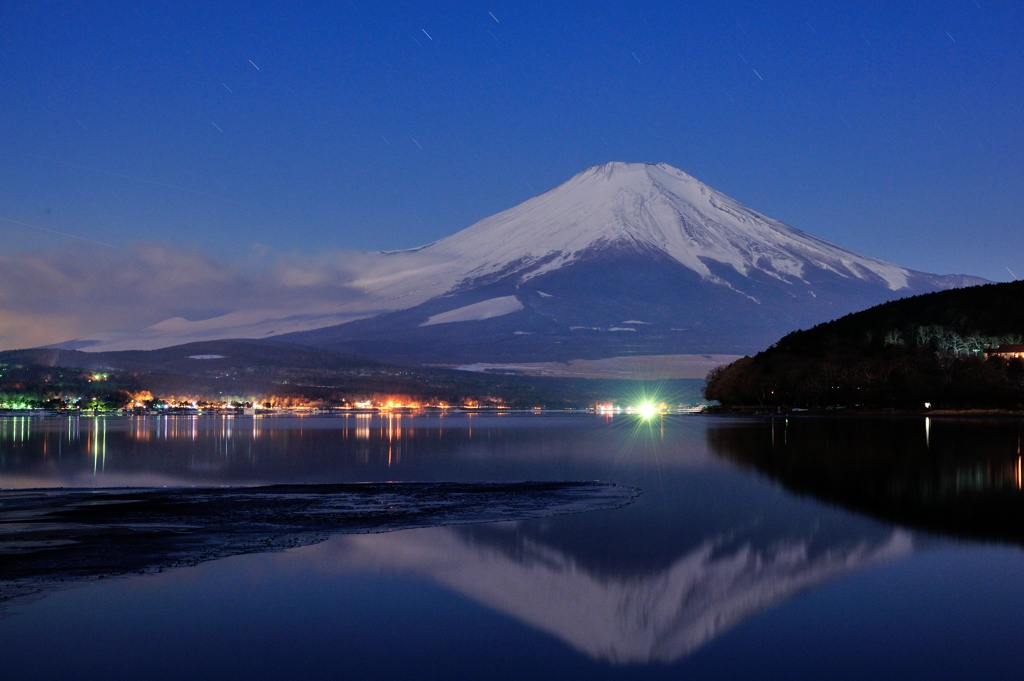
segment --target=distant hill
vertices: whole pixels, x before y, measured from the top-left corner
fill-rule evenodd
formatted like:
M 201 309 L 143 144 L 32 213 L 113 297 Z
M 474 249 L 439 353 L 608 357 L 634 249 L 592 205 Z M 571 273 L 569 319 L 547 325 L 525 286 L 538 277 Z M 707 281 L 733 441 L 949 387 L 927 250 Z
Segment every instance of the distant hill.
M 645 388 L 638 381 L 526 376 L 464 371 L 433 367 L 396 366 L 332 351 L 273 341 L 245 340 L 219 340 L 193 343 L 155 350 L 94 353 L 52 348 L 0 352 L 0 409 L 5 403 L 57 408 L 68 403 L 68 396 L 87 398 L 82 404 L 96 403 L 102 408 L 118 408 L 143 391 L 162 399 L 190 397 L 213 401 L 246 402 L 270 402 L 276 406 L 293 405 L 331 406 L 393 396 L 429 403 L 500 405 L 516 408 L 543 406 L 550 408 L 584 407 L 609 400 L 626 402 Z M 670 402 L 693 403 L 699 400 L 699 380 L 670 380 L 658 382 L 658 396 Z
M 927 401 L 934 408 L 998 407 L 1018 408 L 1024 400 L 1024 362 L 993 356 L 990 351 L 1001 345 L 1024 342 L 1024 281 L 936 292 L 886 303 L 804 331 L 791 332 L 768 349 L 711 372 L 704 395 L 727 406 L 835 407 L 840 406 L 922 408 Z
M 380 362 L 343 353 L 270 340 L 231 339 L 189 343 L 153 350 L 138 350 L 91 352 L 56 347 L 6 351 L 0 353 L 0 361 L 55 367 L 74 367 L 91 370 L 113 369 L 126 372 L 162 372 L 186 375 L 199 375 L 234 370 L 314 369 L 339 371 L 360 368 L 377 368 L 383 366 Z

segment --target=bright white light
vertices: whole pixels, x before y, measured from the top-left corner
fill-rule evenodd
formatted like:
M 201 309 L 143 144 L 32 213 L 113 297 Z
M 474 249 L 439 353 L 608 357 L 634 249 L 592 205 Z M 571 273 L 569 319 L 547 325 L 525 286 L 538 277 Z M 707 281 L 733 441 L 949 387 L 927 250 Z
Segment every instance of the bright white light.
M 652 419 L 657 413 L 657 407 L 651 402 L 647 401 L 638 405 L 637 412 L 643 419 Z

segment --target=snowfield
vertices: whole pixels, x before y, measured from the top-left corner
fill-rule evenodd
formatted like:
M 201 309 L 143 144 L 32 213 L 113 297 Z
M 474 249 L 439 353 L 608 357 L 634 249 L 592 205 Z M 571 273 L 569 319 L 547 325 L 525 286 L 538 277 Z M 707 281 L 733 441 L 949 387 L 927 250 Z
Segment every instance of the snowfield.
M 419 326 L 429 326 L 439 324 L 489 319 L 517 312 L 523 309 L 522 303 L 514 296 L 504 296 L 483 301 L 431 316 Z
M 612 162 L 589 168 L 558 187 L 431 244 L 395 255 L 416 252 L 435 260 L 436 270 L 427 274 L 429 287 L 441 294 L 466 281 L 509 271 L 521 271 L 523 282 L 567 265 L 593 249 L 618 247 L 663 252 L 710 282 L 724 284 L 707 268 L 706 259 L 726 264 L 745 276 L 756 270 L 787 282 L 802 281 L 810 267 L 865 281 L 877 276 L 892 290 L 906 288 L 909 271 L 896 265 L 844 249 L 790 227 L 738 203 L 678 169 L 662 164 Z

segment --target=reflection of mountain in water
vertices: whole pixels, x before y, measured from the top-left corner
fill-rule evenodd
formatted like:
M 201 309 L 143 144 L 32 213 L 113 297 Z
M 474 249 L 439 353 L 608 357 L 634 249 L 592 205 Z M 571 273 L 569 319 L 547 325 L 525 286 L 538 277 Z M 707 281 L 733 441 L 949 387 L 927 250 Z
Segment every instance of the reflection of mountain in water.
M 755 424 L 709 428 L 706 434 L 711 451 L 769 475 L 790 489 L 876 516 L 884 520 L 953 536 L 1024 543 L 1024 480 L 1020 445 L 1024 425 L 1016 419 L 995 420 L 915 417 L 902 419 L 773 419 Z
M 591 657 L 621 663 L 677 660 L 749 617 L 782 602 L 801 591 L 884 560 L 908 555 L 913 549 L 912 536 L 812 506 L 786 501 L 728 532 L 710 533 L 691 545 L 662 545 L 662 553 L 671 560 L 642 561 L 623 572 L 623 559 L 629 559 L 629 549 L 603 534 L 602 522 L 590 523 L 590 554 L 582 557 L 551 540 L 560 534 L 549 530 L 569 518 L 533 522 L 451 528 L 376 536 L 353 536 L 343 539 L 349 552 L 344 562 L 358 566 L 410 571 L 427 577 L 483 604 L 557 637 Z M 800 532 L 763 533 L 774 510 L 799 514 Z M 585 515 L 589 518 L 622 516 L 632 509 Z M 601 569 L 601 554 L 611 569 Z M 646 538 L 656 543 L 662 538 L 655 534 Z
M 405 528 L 526 519 L 613 508 L 632 503 L 640 491 L 629 487 L 583 482 L 461 483 L 394 483 L 323 485 L 278 485 L 259 487 L 0 490 L 0 607 L 12 599 L 51 590 L 70 584 L 120 574 L 154 571 L 242 554 L 272 551 L 321 542 L 331 533 L 386 532 Z

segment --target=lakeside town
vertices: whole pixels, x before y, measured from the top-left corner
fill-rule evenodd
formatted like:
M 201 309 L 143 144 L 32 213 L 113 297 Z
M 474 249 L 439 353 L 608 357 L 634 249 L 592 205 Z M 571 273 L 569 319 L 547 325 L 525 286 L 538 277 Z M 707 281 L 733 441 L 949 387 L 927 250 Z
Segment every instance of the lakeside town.
M 662 399 L 640 392 L 627 399 L 595 399 L 584 390 L 575 400 L 563 394 L 565 385 L 582 383 L 541 380 L 539 384 L 554 384 L 557 399 L 525 405 L 522 398 L 499 395 L 465 395 L 451 399 L 366 391 L 343 394 L 338 391 L 317 395 L 303 394 L 318 392 L 307 386 L 288 384 L 289 394 L 276 394 L 271 391 L 243 394 L 221 394 L 215 397 L 207 393 L 186 394 L 156 393 L 136 386 L 146 380 L 145 376 L 39 367 L 0 363 L 0 413 L 39 414 L 85 413 L 92 414 L 178 414 L 187 415 L 210 414 L 264 415 L 281 414 L 472 412 L 510 412 L 583 411 L 604 415 L 635 414 L 647 417 L 669 413 L 694 413 L 705 409 L 703 402 L 691 398 L 684 401 Z M 587 385 L 590 392 L 601 388 Z

